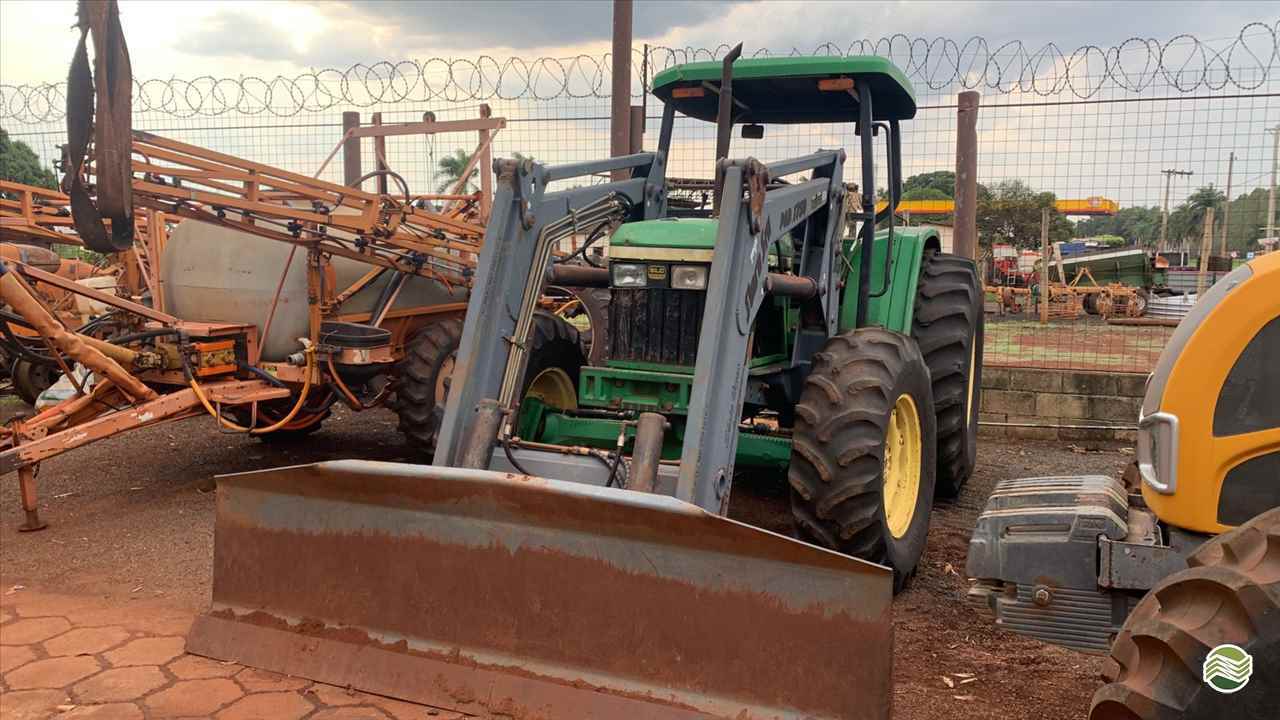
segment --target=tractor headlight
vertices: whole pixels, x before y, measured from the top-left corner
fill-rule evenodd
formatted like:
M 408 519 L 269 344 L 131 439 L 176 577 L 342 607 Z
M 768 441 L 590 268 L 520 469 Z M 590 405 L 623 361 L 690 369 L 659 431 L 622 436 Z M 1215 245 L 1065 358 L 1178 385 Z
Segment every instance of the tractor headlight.
M 636 263 L 614 263 L 611 267 L 611 273 L 612 285 L 616 287 L 645 287 L 647 283 L 645 265 Z
M 671 289 L 702 290 L 707 288 L 708 267 L 700 265 L 674 265 L 671 272 Z

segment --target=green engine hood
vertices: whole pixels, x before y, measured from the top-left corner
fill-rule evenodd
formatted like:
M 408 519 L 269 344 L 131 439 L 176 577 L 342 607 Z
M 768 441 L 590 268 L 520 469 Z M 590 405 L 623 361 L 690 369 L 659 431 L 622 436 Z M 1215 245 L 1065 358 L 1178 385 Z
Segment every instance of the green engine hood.
M 713 219 L 687 218 L 638 221 L 622 225 L 615 232 L 610 241 L 609 257 L 613 259 L 635 259 L 710 262 L 713 253 L 719 222 Z

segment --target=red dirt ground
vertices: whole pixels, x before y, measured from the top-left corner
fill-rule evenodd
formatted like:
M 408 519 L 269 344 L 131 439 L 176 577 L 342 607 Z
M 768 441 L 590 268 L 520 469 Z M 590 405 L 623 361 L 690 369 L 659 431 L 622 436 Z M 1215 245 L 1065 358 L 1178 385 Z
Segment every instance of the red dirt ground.
M 107 609 L 158 603 L 187 612 L 199 611 L 208 601 L 211 559 L 214 474 L 345 457 L 407 460 L 390 413 L 376 412 L 355 416 L 339 413 L 302 445 L 273 445 L 219 432 L 204 418 L 149 429 L 84 448 L 44 463 L 39 476 L 43 513 L 51 528 L 41 533 L 18 534 L 21 516 L 15 475 L 0 478 L 0 594 L 19 584 L 36 591 L 93 598 Z M 1084 717 L 1102 665 L 1101 658 L 1074 653 L 999 631 L 965 605 L 964 560 L 970 530 L 995 481 L 1009 477 L 1092 472 L 1118 475 L 1131 457 L 1112 445 L 1078 453 L 1058 444 L 982 440 L 977 473 L 958 501 L 937 506 L 920 572 L 905 593 L 895 599 L 895 718 L 906 720 L 1068 719 Z M 731 516 L 782 532 L 790 532 L 786 494 L 776 483 L 748 479 L 735 487 Z

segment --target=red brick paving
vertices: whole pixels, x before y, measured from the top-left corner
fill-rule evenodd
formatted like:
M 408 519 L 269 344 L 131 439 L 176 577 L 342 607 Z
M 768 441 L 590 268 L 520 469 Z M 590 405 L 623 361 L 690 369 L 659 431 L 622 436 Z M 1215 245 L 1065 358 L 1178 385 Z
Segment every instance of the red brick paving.
M 158 603 L 141 602 L 111 606 L 91 597 L 53 595 L 14 589 L 0 596 L 0 717 L 4 720 L 195 720 L 199 718 L 221 720 L 460 720 L 468 716 L 438 708 L 432 708 L 186 654 L 182 651 L 192 614 Z

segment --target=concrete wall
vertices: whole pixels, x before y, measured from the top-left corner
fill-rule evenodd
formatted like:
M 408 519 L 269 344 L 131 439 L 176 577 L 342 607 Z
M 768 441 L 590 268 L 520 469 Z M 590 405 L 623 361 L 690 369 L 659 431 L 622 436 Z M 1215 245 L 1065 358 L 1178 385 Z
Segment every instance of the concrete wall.
M 979 422 L 1034 425 L 1038 427 L 1016 427 L 980 424 L 980 434 L 990 437 L 1055 440 L 1113 440 L 1132 441 L 1145 388 L 1146 374 L 1113 373 L 997 367 L 983 367 L 983 386 Z M 1116 429 L 1084 429 L 1044 427 L 1050 425 L 1094 425 L 1121 426 Z

